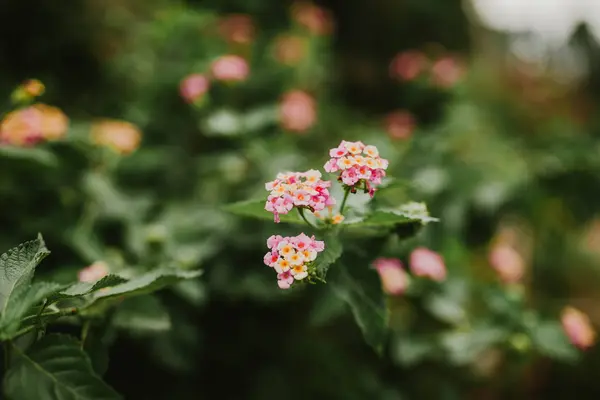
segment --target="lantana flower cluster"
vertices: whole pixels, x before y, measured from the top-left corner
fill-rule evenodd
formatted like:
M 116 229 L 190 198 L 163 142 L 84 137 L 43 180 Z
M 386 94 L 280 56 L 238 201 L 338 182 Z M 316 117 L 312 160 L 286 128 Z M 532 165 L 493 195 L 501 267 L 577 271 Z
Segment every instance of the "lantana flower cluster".
M 388 160 L 381 158 L 377 147 L 370 145 L 366 145 L 360 141 L 354 142 L 344 141 L 343 139 L 339 146 L 330 150 L 330 155 L 331 159 L 325 164 L 324 169 L 331 174 L 340 171 L 338 179 L 345 185 L 351 188 L 351 192 L 355 193 L 358 187 L 363 186 L 364 191 L 373 197 L 375 190 L 375 185 L 381 184 L 382 178 L 386 176 L 386 170 L 388 166 Z
M 265 188 L 270 192 L 265 205 L 265 210 L 272 212 L 276 223 L 280 221 L 279 214 L 286 214 L 295 207 L 309 209 L 311 212 L 320 211 L 335 204 L 335 200 L 330 194 L 328 189 L 331 185 L 331 181 L 325 181 L 321 180 L 321 173 L 316 170 L 311 170 L 304 172 L 291 172 L 278 174 L 275 180 L 265 184 Z
M 264 255 L 264 263 L 276 271 L 278 280 L 278 286 L 282 289 L 289 289 L 295 281 L 301 281 L 312 275 L 316 274 L 314 262 L 318 254 L 323 251 L 325 246 L 323 241 L 316 240 L 314 236 L 310 237 L 303 233 L 294 237 L 283 237 L 279 235 L 273 235 L 267 239 L 267 246 L 270 251 Z

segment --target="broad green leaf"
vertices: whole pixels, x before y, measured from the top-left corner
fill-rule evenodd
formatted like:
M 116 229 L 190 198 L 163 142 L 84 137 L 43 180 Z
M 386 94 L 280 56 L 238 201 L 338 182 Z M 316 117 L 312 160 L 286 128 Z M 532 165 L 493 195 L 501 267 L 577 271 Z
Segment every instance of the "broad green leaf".
M 531 338 L 535 349 L 540 353 L 551 358 L 567 362 L 573 362 L 577 360 L 579 356 L 579 353 L 575 347 L 570 343 L 559 322 L 551 321 L 539 322 L 535 327 L 533 327 L 530 331 Z
M 441 337 L 441 344 L 448 354 L 449 359 L 452 364 L 463 365 L 467 364 L 475 360 L 483 352 L 489 348 L 500 343 L 507 338 L 507 332 L 499 327 L 489 326 L 479 326 L 467 331 L 454 331 L 445 333 Z
M 45 244 L 41 235 L 36 239 L 22 244 L 15 248 L 11 249 L 0 256 L 0 310 L 2 314 L 6 311 L 6 306 L 12 293 L 18 288 L 29 284 L 33 276 L 36 266 L 50 253 Z
M 269 221 L 273 222 L 273 214 L 265 210 L 266 195 L 264 199 L 258 199 L 239 202 L 226 205 L 222 208 L 226 211 L 239 216 L 247 217 Z M 297 224 L 305 224 L 305 223 L 298 214 L 296 210 L 292 209 L 288 214 L 280 214 L 280 218 L 281 222 Z
M 372 212 L 363 217 L 363 219 L 357 222 L 349 224 L 349 226 L 369 227 L 370 226 L 394 226 L 402 224 L 408 224 L 417 222 L 421 224 L 426 224 L 430 222 L 436 222 L 439 220 L 430 216 L 424 203 L 419 203 L 411 202 L 396 208 L 381 209 Z
M 38 304 L 44 299 L 56 293 L 64 286 L 58 283 L 36 282 L 29 286 L 22 285 L 16 288 L 11 294 L 6 305 L 3 313 L 0 317 L 0 338 L 5 340 L 12 338 L 19 328 L 21 324 L 22 318 L 26 316 L 29 310 L 34 306 Z
M 159 299 L 151 295 L 145 295 L 126 299 L 118 308 L 114 316 L 113 325 L 118 328 L 127 330 L 135 334 L 139 334 L 146 333 L 155 334 L 156 332 L 167 331 L 171 328 L 171 322 L 169 314 L 167 310 L 159 300 Z
M 196 270 L 185 270 L 169 269 L 165 268 L 149 272 L 123 283 L 108 287 L 90 294 L 91 298 L 88 307 L 101 300 L 105 300 L 120 297 L 129 297 L 138 296 L 151 293 L 184 280 L 196 278 L 201 275 L 202 271 Z
M 110 287 L 127 282 L 127 280 L 117 275 L 108 275 L 95 282 L 79 282 L 72 285 L 57 294 L 56 300 L 64 298 L 77 297 L 89 294 L 98 290 L 105 288 Z
M 382 352 L 384 343 L 387 333 L 387 329 L 389 318 L 389 313 L 385 303 L 385 296 L 381 288 L 381 284 L 378 276 L 376 272 L 366 266 L 358 266 L 363 269 L 355 271 L 351 274 L 349 270 L 344 265 L 340 265 L 337 269 L 330 283 L 337 295 L 349 305 L 357 324 L 362 332 L 367 343 L 375 349 L 378 353 Z
M 411 367 L 429 357 L 433 354 L 437 354 L 437 349 L 434 342 L 424 338 L 414 337 L 414 335 L 409 334 L 402 337 L 398 337 L 395 343 L 393 353 L 395 360 L 403 366 L 406 367 Z
M 109 324 L 102 324 L 99 326 L 90 326 L 83 342 L 83 349 L 90 359 L 94 372 L 102 377 L 108 369 L 109 363 L 108 349 L 114 338 L 114 335 L 110 335 L 108 331 L 113 332 L 114 328 Z
M 122 397 L 109 386 L 93 371 L 91 363 L 87 355 L 81 348 L 81 344 L 74 338 L 63 335 L 47 335 L 25 352 L 17 349 L 13 363 L 4 378 L 4 394 L 11 400 L 39 400 L 43 399 L 62 400 L 106 400 L 121 399 Z
M 29 148 L 25 148 L 14 146 L 4 146 L 0 146 L 0 157 L 15 159 L 19 159 L 27 161 L 32 161 L 48 167 L 54 167 L 58 166 L 58 158 L 50 151 L 41 147 Z
M 314 262 L 317 274 L 321 279 L 325 280 L 328 271 L 332 264 L 336 262 L 341 256 L 343 252 L 343 247 L 341 243 L 337 237 L 333 236 L 330 236 L 324 239 L 325 245 L 324 251 L 319 254 Z

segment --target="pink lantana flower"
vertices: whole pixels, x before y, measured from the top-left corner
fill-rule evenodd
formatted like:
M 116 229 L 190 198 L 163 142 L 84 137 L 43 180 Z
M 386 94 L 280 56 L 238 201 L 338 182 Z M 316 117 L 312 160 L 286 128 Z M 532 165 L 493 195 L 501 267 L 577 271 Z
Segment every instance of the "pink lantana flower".
M 268 182 L 265 185 L 266 190 L 270 192 L 265 205 L 265 210 L 274 213 L 274 222 L 279 223 L 281 214 L 286 214 L 294 207 L 307 209 L 312 212 L 323 210 L 324 208 L 335 204 L 335 200 L 330 194 L 328 189 L 331 185 L 331 182 L 321 180 L 321 172 L 314 170 L 310 170 L 305 172 L 298 172 L 280 173 L 274 181 Z
M 324 251 L 324 242 L 316 240 L 314 236 L 310 237 L 302 233 L 299 236 L 291 237 L 271 236 L 267 241 L 267 247 L 272 250 L 263 256 L 265 264 L 276 271 L 278 280 L 278 284 L 281 289 L 289 289 L 295 281 L 300 281 L 312 276 L 316 275 L 316 268 L 314 262 L 320 252 Z
M 316 120 L 316 109 L 315 102 L 312 96 L 303 91 L 295 90 L 287 93 L 282 98 L 279 108 L 280 121 L 283 128 L 290 131 L 301 133 L 313 126 Z
M 211 66 L 211 72 L 214 78 L 221 81 L 230 82 L 238 82 L 246 80 L 249 74 L 249 66 L 247 61 L 242 57 L 235 55 L 225 55 L 216 59 Z
M 411 137 L 415 128 L 416 124 L 414 116 L 410 112 L 403 110 L 400 110 L 389 113 L 385 119 L 385 128 L 390 138 L 403 140 Z
M 520 282 L 524 274 L 525 268 L 525 262 L 519 253 L 510 245 L 503 243 L 497 243 L 491 250 L 489 256 L 489 263 L 497 273 L 502 282 L 508 284 L 512 284 Z
M 565 307 L 562 312 L 561 319 L 562 325 L 565 332 L 572 344 L 583 350 L 587 349 L 595 343 L 596 334 L 588 316 L 579 310 L 573 307 Z
M 444 56 L 433 63 L 431 70 L 432 81 L 434 85 L 443 88 L 448 88 L 454 86 L 463 76 L 466 69 L 462 62 L 458 58 L 451 56 Z
M 410 256 L 410 265 L 411 271 L 415 276 L 426 277 L 436 281 L 443 281 L 446 277 L 446 267 L 443 259 L 439 254 L 424 247 L 414 249 Z
M 83 269 L 78 272 L 78 280 L 81 282 L 96 282 L 104 277 L 109 274 L 109 269 L 107 264 L 101 261 L 98 261 Z
M 196 73 L 189 75 L 182 80 L 180 84 L 180 95 L 185 101 L 189 103 L 193 103 L 199 100 L 208 92 L 210 85 L 209 79 L 205 75 Z
M 382 178 L 386 176 L 386 170 L 388 166 L 388 160 L 381 158 L 377 147 L 370 145 L 366 145 L 360 141 L 356 142 L 342 141 L 338 147 L 331 149 L 329 153 L 331 157 L 324 166 L 325 171 L 331 173 L 339 172 L 338 180 L 355 193 L 358 187 L 362 187 L 366 193 L 373 197 L 376 185 L 381 184 Z
M 425 69 L 427 67 L 428 61 L 426 57 L 421 51 L 409 50 L 396 55 L 390 64 L 389 70 L 391 78 L 406 81 L 411 81 L 419 77 L 419 76 Z
M 294 20 L 300 25 L 306 28 L 311 34 L 318 35 L 325 35 L 330 34 L 333 30 L 333 19 L 330 13 L 326 10 L 307 1 L 297 1 L 292 8 L 292 15 Z
M 402 263 L 397 258 L 377 258 L 372 264 L 379 274 L 384 292 L 391 295 L 400 295 L 407 289 L 409 282 L 409 276 L 403 268 Z

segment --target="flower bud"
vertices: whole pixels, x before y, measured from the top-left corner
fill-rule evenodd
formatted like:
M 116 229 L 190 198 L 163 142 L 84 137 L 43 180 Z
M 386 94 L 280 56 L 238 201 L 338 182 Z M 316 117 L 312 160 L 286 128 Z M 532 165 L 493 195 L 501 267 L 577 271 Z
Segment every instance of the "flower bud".
M 439 254 L 424 247 L 414 249 L 410 256 L 410 268 L 414 276 L 427 277 L 435 281 L 443 281 L 446 277 L 446 267 L 443 259 Z
M 409 283 L 409 279 L 408 275 L 403 268 L 400 260 L 393 258 L 379 258 L 374 260 L 372 265 L 377 271 L 379 273 L 384 292 L 391 295 L 399 295 L 405 292 Z

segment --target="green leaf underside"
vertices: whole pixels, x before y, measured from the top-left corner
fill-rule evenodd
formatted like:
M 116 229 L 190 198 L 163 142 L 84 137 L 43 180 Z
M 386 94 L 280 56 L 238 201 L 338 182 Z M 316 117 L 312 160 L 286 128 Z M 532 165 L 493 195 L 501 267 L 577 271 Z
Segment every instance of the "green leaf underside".
M 21 286 L 26 286 L 30 283 L 34 273 L 35 267 L 50 253 L 45 244 L 41 235 L 36 239 L 22 244 L 15 248 L 11 249 L 0 256 L 0 309 L 3 315 L 5 313 L 8 301 L 14 291 Z
M 71 337 L 63 335 L 48 335 L 32 346 L 25 354 L 17 348 L 14 363 L 5 375 L 4 384 L 4 392 L 7 397 L 13 400 L 40 400 L 44 399 L 67 400 L 105 400 L 122 399 L 122 397 L 109 386 L 94 372 L 90 361 L 77 340 Z
M 127 280 L 117 275 L 107 275 L 98 281 L 94 282 L 81 282 L 74 284 L 70 286 L 66 289 L 62 291 L 56 296 L 56 300 L 63 298 L 67 298 L 83 296 L 91 293 L 101 289 L 113 286 L 127 282 Z
M 325 238 L 325 247 L 323 251 L 317 257 L 314 264 L 317 274 L 321 279 L 325 279 L 328 271 L 332 264 L 336 262 L 341 256 L 343 252 L 343 247 L 341 243 L 337 237 L 333 236 L 328 236 L 330 237 Z
M 351 310 L 356 322 L 364 336 L 366 342 L 371 346 L 379 353 L 383 350 L 383 346 L 387 333 L 387 329 L 389 317 L 389 313 L 385 304 L 385 297 L 381 289 L 381 285 L 378 277 L 374 270 L 362 271 L 371 273 L 364 277 L 369 280 L 366 282 L 351 275 L 343 264 L 337 270 L 335 282 L 332 282 L 333 289 L 338 296 L 347 303 Z M 367 285 L 371 290 L 367 291 Z
M 183 280 L 195 278 L 201 275 L 202 271 L 197 270 L 191 271 L 171 269 L 159 269 L 134 278 L 126 282 L 109 287 L 91 293 L 91 300 L 89 305 L 96 303 L 97 301 L 119 297 L 129 297 L 142 295 L 151 293 L 176 283 Z
M 18 286 L 11 294 L 6 305 L 3 313 L 0 317 L 0 339 L 10 339 L 18 330 L 21 324 L 22 317 L 25 317 L 32 307 L 38 304 L 44 299 L 57 292 L 64 287 L 59 283 L 36 282 L 29 286 Z
M 274 220 L 273 214 L 265 209 L 266 198 L 264 199 L 257 199 L 239 202 L 226 205 L 223 207 L 224 211 L 240 216 L 270 221 Z M 294 224 L 305 224 L 305 223 L 294 209 L 287 214 L 280 214 L 280 221 L 282 222 Z

